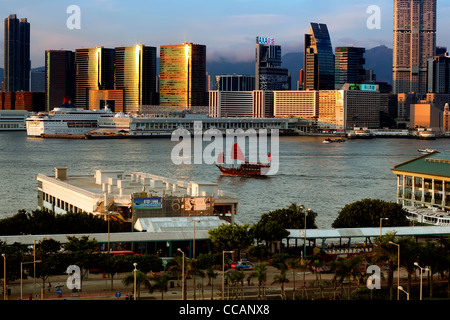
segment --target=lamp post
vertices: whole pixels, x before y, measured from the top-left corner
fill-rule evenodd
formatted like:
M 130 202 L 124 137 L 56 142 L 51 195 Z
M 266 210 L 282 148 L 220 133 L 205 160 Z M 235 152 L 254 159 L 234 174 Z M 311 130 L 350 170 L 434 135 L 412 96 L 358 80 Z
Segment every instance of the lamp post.
M 402 286 L 398 286 L 398 290 L 400 290 L 406 293 L 407 297 L 407 300 L 409 300 L 409 293 L 408 292 L 404 290 Z
M 419 269 L 420 267 L 420 300 L 422 300 L 422 284 L 423 274 L 423 270 L 427 271 L 431 270 L 427 267 L 423 268 L 416 262 L 413 264 L 418 267 Z
M 182 253 L 182 300 L 185 300 L 185 288 L 184 290 L 185 285 L 184 266 L 185 255 L 183 251 L 179 248 L 177 250 Z
M 136 281 L 137 273 L 137 268 L 136 270 L 137 263 L 133 263 L 134 269 L 134 300 L 136 300 L 136 289 L 137 283 L 136 285 L 137 279 Z
M 195 224 L 200 222 L 200 220 L 193 220 L 193 259 L 195 260 L 196 255 L 195 238 Z M 194 270 L 193 278 L 194 290 L 194 300 L 196 300 L 196 276 L 195 271 L 197 270 Z
M 225 272 L 225 253 L 234 253 L 234 251 L 223 251 L 222 272 L 222 300 L 224 300 L 224 292 L 225 286 L 224 288 Z
M 4 300 L 7 300 L 6 282 L 6 254 L 2 253 L 2 256 L 4 260 Z
M 400 276 L 400 245 L 395 243 L 391 241 L 389 241 L 389 244 L 392 244 L 397 246 L 398 248 L 398 264 L 397 281 L 397 300 L 399 300 L 399 290 L 400 284 L 399 286 Z
M 20 297 L 22 301 L 23 299 L 23 264 L 25 264 L 38 263 L 42 261 L 40 260 L 35 260 L 37 261 L 29 262 L 21 262 L 20 272 L 21 278 L 21 282 L 20 280 L 21 286 L 20 286 L 21 288 L 21 292 Z
M 389 218 L 380 218 L 380 240 L 382 236 L 382 221 L 385 220 L 389 220 Z

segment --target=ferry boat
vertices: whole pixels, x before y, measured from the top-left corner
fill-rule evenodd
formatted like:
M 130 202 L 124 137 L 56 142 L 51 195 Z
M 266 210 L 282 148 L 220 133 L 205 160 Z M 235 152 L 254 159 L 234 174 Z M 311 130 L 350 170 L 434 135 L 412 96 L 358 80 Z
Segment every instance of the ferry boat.
M 438 208 L 419 207 L 407 206 L 403 208 L 407 211 L 407 219 L 411 221 L 417 222 L 429 225 L 442 226 L 450 226 L 450 216 L 449 212 L 443 211 Z
M 30 112 L 25 110 L 0 110 L 0 131 L 26 131 L 26 119 L 30 116 Z
M 427 148 L 425 149 L 418 149 L 418 152 L 422 154 L 427 154 L 432 153 L 437 151 L 435 149 L 431 149 Z
M 98 128 L 98 119 L 102 117 L 110 117 L 115 114 L 107 107 L 104 109 L 88 110 L 81 108 L 77 108 L 72 104 L 64 103 L 61 107 L 54 109 L 47 114 L 41 113 L 31 116 L 26 119 L 26 128 L 28 136 L 42 137 L 56 135 L 84 135 L 88 132 L 97 128 Z
M 242 176 L 246 177 L 257 176 L 265 176 L 270 169 L 271 154 L 269 152 L 268 159 L 268 163 L 264 163 L 256 162 L 257 163 L 248 162 L 245 158 L 237 143 L 235 143 L 232 150 L 231 158 L 234 160 L 241 160 L 245 161 L 238 166 L 227 167 L 223 165 L 225 156 L 223 152 L 219 155 L 217 162 L 216 167 L 217 166 L 223 175 L 234 176 Z

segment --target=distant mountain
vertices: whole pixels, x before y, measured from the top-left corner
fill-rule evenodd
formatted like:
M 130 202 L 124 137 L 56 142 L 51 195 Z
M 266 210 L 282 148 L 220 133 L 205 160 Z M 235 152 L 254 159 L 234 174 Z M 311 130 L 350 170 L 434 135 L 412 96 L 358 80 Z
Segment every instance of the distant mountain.
M 379 82 L 384 82 L 391 83 L 392 79 L 392 58 L 393 50 L 385 46 L 379 46 L 366 50 L 365 56 L 366 60 L 365 68 L 369 69 L 373 69 Z M 207 62 L 207 71 L 211 76 L 213 83 L 215 75 L 230 74 L 236 73 L 239 74 L 255 75 L 255 61 L 235 63 L 222 59 L 221 61 Z M 303 52 L 294 52 L 290 53 L 286 53 L 282 58 L 282 67 L 288 69 L 291 74 L 292 84 L 292 89 L 296 89 L 297 82 L 299 79 L 299 73 L 303 66 Z

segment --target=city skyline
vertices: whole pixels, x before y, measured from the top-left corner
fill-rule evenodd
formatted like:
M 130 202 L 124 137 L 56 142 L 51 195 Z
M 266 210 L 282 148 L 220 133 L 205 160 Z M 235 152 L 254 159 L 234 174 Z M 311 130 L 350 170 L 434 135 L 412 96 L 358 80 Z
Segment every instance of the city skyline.
M 299 1 L 285 1 L 276 8 L 270 1 L 235 0 L 219 3 L 197 0 L 186 3 L 174 0 L 162 3 L 155 1 L 136 1 L 131 4 L 118 1 L 100 0 L 87 2 L 80 0 L 75 3 L 51 1 L 32 2 L 21 0 L 17 1 L 3 1 L 4 16 L 12 14 L 27 18 L 31 26 L 31 60 L 32 68 L 43 66 L 45 50 L 72 50 L 100 46 L 108 47 L 129 46 L 139 43 L 159 48 L 159 46 L 189 42 L 207 45 L 207 61 L 216 61 L 222 59 L 235 62 L 250 61 L 254 59 L 254 36 L 266 36 L 274 38 L 277 44 L 281 45 L 284 53 L 303 51 L 303 35 L 308 32 L 310 22 L 324 23 L 328 26 L 333 47 L 354 45 L 369 49 L 382 44 L 392 49 L 393 11 L 393 0 L 376 0 L 365 3 L 353 0 L 348 0 L 343 3 L 332 0 L 325 1 L 324 5 L 318 6 L 316 2 L 307 0 Z M 445 17 L 450 11 L 450 3 L 437 2 L 437 46 L 450 46 L 450 23 Z M 71 14 L 65 11 L 72 4 L 79 5 L 81 21 L 80 29 L 71 30 L 67 28 L 66 23 Z M 373 4 L 380 8 L 380 29 L 369 29 L 366 24 L 371 14 L 367 13 L 367 8 Z M 2 40 L 0 54 L 3 55 L 3 42 Z

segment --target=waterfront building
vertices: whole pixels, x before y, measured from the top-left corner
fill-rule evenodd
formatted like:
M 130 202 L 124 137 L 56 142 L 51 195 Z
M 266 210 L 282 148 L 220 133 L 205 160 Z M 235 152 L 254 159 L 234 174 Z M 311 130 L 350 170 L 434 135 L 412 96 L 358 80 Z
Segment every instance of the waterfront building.
M 273 91 L 253 90 L 255 91 L 210 91 L 209 96 L 209 115 L 212 117 L 241 117 L 258 118 L 273 117 Z
M 427 61 L 427 93 L 450 93 L 450 56 L 436 56 L 434 57 L 429 57 Z
M 304 81 L 303 90 L 335 90 L 335 64 L 333 51 L 330 37 L 327 26 L 326 24 L 316 23 L 311 23 L 310 26 L 309 34 L 305 34 L 304 43 Z
M 222 75 L 216 76 L 215 90 L 220 91 L 251 91 L 255 90 L 255 76 L 244 75 L 238 74 L 233 74 L 229 75 Z
M 169 217 L 209 216 L 216 216 L 233 223 L 238 210 L 239 199 L 219 189 L 217 183 L 202 181 L 184 181 L 141 172 L 126 173 L 120 170 L 96 170 L 95 174 L 69 175 L 67 167 L 57 167 L 54 176 L 50 176 L 40 173 L 36 177 L 38 184 L 38 209 L 52 211 L 57 214 L 85 212 L 96 215 L 108 215 L 118 220 L 135 223 L 137 219 L 146 218 Z
M 449 105 L 448 102 L 445 106 L 443 114 L 443 132 L 450 132 L 450 114 Z
M 14 131 L 18 130 L 22 131 L 26 130 L 25 123 L 26 123 L 26 119 L 31 114 L 25 110 L 0 110 L 0 131 Z
M 443 128 L 443 122 L 442 124 L 443 116 L 443 111 L 437 108 L 429 103 L 421 103 L 419 104 L 412 104 L 410 107 L 410 128 L 425 128 L 430 129 L 434 132 L 440 132 Z
M 397 175 L 397 202 L 405 206 L 418 206 L 435 207 L 445 211 L 450 211 L 450 152 L 446 151 L 441 153 L 437 152 L 433 152 L 402 163 L 393 167 L 392 172 Z
M 19 91 L 17 92 L 0 92 L 0 110 L 24 110 L 32 112 L 45 111 L 45 96 L 44 92 L 31 92 Z
M 30 91 L 30 72 L 31 68 L 30 53 L 30 24 L 25 17 L 19 20 L 15 14 L 11 14 L 4 20 L 4 90 L 7 92 L 26 91 Z
M 427 91 L 427 59 L 436 55 L 436 0 L 394 0 L 394 21 L 393 44 L 393 93 L 412 93 L 425 94 Z
M 291 90 L 287 91 L 274 91 L 274 117 L 284 117 L 308 119 L 312 120 L 318 118 L 319 100 L 319 91 L 314 90 L 304 91 L 296 91 Z
M 177 45 L 165 45 L 160 47 L 160 76 L 159 81 L 160 105 L 167 106 L 183 106 L 188 109 L 192 106 L 208 106 L 208 97 L 206 79 L 206 46 L 204 45 L 189 43 L 184 43 Z
M 365 82 L 366 78 L 366 69 L 364 69 L 365 61 L 364 55 L 365 51 L 365 48 L 355 47 L 335 47 L 335 89 L 340 90 L 347 83 L 361 83 Z
M 65 101 L 75 101 L 75 52 L 67 50 L 45 50 L 45 107 L 46 111 L 50 111 L 59 106 Z
M 115 90 L 123 90 L 123 106 L 122 111 L 127 112 L 138 112 L 140 105 L 151 105 L 155 104 L 156 98 L 156 47 L 145 46 L 141 44 L 127 47 L 115 47 L 115 67 L 114 71 L 115 77 Z
M 76 82 L 76 95 L 75 102 L 78 107 L 86 109 L 90 108 L 88 101 L 89 95 L 89 90 L 110 90 L 114 89 L 114 58 L 115 50 L 113 49 L 101 47 L 97 47 L 93 48 L 75 49 Z
M 255 58 L 256 56 L 255 69 L 255 90 L 291 90 L 291 78 L 287 69 L 281 67 L 282 61 L 281 46 L 275 44 L 275 39 L 264 37 L 256 37 L 256 50 Z
M 91 110 L 99 109 L 103 109 L 107 107 L 112 111 L 117 113 L 121 112 L 125 112 L 124 101 L 124 90 L 115 89 L 117 90 L 88 90 L 88 99 L 89 105 Z

